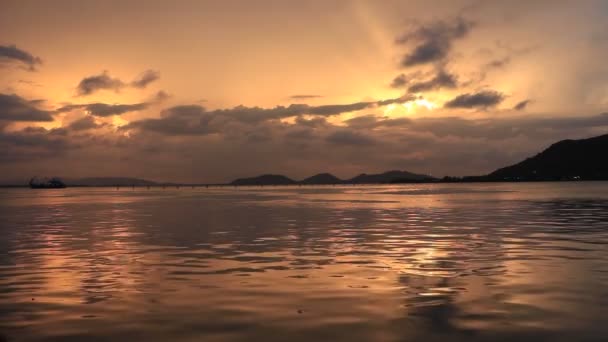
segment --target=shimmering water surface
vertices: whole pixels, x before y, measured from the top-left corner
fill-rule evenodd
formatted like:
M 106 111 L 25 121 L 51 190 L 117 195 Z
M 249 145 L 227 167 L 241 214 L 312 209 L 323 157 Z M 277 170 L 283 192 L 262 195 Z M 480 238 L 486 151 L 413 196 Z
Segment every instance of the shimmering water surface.
M 305 341 L 510 340 L 607 340 L 608 332 L 608 182 L 581 183 L 487 184 L 447 184 L 384 186 L 230 188 L 218 189 L 68 189 L 54 190 L 0 189 L 0 339 L 12 341 L 49 340 L 130 341 Z

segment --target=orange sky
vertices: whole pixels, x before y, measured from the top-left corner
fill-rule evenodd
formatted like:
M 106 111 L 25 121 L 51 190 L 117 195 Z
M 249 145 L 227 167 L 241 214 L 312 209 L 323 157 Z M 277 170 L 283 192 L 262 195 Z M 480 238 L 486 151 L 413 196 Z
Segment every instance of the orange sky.
M 608 7 L 604 1 L 353 1 L 135 1 L 72 2 L 6 1 L 0 14 L 0 71 L 0 93 L 27 101 L 38 100 L 32 107 L 51 113 L 54 121 L 41 122 L 0 115 L 1 140 L 9 178 L 26 173 L 63 172 L 48 161 L 33 162 L 28 153 L 38 159 L 60 154 L 78 176 L 101 172 L 95 165 L 106 165 L 108 173 L 128 173 L 132 176 L 194 181 L 222 181 L 256 172 L 290 173 L 299 177 L 315 170 L 345 174 L 395 168 L 438 174 L 462 174 L 486 172 L 538 150 L 554 140 L 603 132 L 606 120 L 592 118 L 605 110 L 608 99 L 608 67 L 604 66 L 608 45 L 606 19 Z M 303 112 L 253 122 L 230 111 L 237 105 L 252 109 L 268 109 L 295 103 L 316 107 L 399 99 L 390 105 L 379 103 L 354 110 L 318 114 Z M 170 127 L 177 121 L 152 121 L 183 105 L 203 106 L 193 119 L 192 115 L 178 133 L 148 128 L 154 124 Z M 17 140 L 33 138 L 27 127 L 44 127 L 48 130 L 41 139 L 63 139 L 60 152 L 46 142 L 33 151 Z M 310 129 L 310 125 L 295 122 L 299 119 L 321 117 L 328 123 L 308 131 L 307 152 L 299 151 L 304 141 L 286 141 L 295 130 Z M 113 105 L 146 104 L 139 108 L 114 115 L 98 115 L 81 106 L 94 103 Z M 95 88 L 85 95 L 79 87 L 86 78 L 105 74 L 121 85 Z M 404 118 L 411 120 L 406 127 L 387 122 L 355 127 L 347 120 L 360 117 L 377 120 Z M 104 156 L 82 147 L 93 143 L 90 139 L 112 143 Z M 467 167 L 455 163 L 453 155 L 478 150 Z M 99 127 L 69 131 L 71 124 L 86 117 Z M 159 76 L 139 88 L 132 83 L 147 70 Z M 254 153 L 257 166 L 237 172 L 234 167 Z M 184 171 L 161 170 L 169 160 L 188 169 Z M 589 120 L 566 129 L 561 119 Z M 208 168 L 219 155 L 234 161 Z M 193 163 L 190 155 L 178 156 L 171 150 L 188 151 L 201 159 Z M 52 138 L 52 129 L 65 128 L 63 138 Z M 160 155 L 144 158 L 141 150 L 158 150 Z M 366 146 L 366 158 L 357 158 L 365 141 L 376 146 Z M 390 85 L 400 74 L 407 82 L 395 87 Z M 330 165 L 337 155 L 344 160 L 337 167 Z M 17 56 L 21 51 L 40 61 Z M 327 149 L 326 155 L 314 154 L 315 149 Z M 157 99 L 159 90 L 171 96 Z M 442 73 L 452 80 L 438 81 Z M 434 119 L 447 127 L 437 129 Z M 521 132 L 505 137 L 503 131 Z M 6 114 L 15 108 L 0 107 Z M 323 146 L 337 140 L 339 146 Z M 85 166 L 82 155 L 90 159 Z

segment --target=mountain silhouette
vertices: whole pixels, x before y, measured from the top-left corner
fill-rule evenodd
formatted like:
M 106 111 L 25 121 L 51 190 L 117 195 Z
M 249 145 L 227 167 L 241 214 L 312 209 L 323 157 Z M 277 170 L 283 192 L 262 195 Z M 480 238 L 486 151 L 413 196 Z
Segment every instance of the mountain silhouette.
M 512 181 L 541 180 L 608 180 L 608 134 L 587 139 L 575 140 L 567 140 L 559 141 L 535 156 L 513 165 L 499 169 L 484 177 L 490 180 Z
M 346 183 L 357 184 L 372 184 L 391 183 L 414 182 L 432 181 L 436 179 L 428 175 L 418 174 L 412 173 L 407 171 L 403 171 L 393 170 L 394 171 L 389 171 L 379 174 L 361 174 L 351 179 L 346 181 Z
M 329 173 L 321 173 L 307 178 L 299 182 L 300 184 L 313 185 L 339 184 L 343 182 L 342 180 Z
M 296 184 L 297 182 L 283 175 L 266 174 L 260 176 L 248 178 L 242 178 L 234 180 L 229 184 L 234 185 L 289 185 Z

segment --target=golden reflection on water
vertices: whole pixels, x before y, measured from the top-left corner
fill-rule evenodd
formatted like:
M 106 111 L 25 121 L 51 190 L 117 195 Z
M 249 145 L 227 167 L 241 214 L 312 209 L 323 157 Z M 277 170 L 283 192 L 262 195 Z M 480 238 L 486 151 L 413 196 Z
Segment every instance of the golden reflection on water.
M 518 185 L 418 185 L 375 187 L 264 188 L 156 190 L 74 189 L 44 192 L 14 189 L 0 193 L 0 213 L 5 219 L 0 228 L 5 239 L 0 246 L 0 332 L 15 340 L 73 339 L 218 340 L 302 340 L 321 339 L 344 340 L 464 340 L 558 338 L 586 337 L 593 340 L 607 332 L 600 320 L 606 314 L 608 275 L 608 206 L 604 183 L 582 186 L 573 196 L 572 184 Z

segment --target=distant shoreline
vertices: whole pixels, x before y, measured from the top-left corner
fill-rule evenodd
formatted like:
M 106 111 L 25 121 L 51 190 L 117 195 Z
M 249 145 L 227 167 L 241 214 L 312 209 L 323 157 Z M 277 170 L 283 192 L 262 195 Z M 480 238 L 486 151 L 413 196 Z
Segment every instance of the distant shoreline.
M 271 184 L 249 185 L 217 184 L 187 184 L 129 185 L 69 185 L 65 188 L 147 188 L 153 189 L 162 188 L 237 188 L 284 187 L 316 187 L 353 186 L 378 185 L 432 184 L 455 184 L 462 183 L 466 184 L 479 183 L 557 183 L 598 182 L 608 182 L 608 179 L 581 179 L 577 180 L 470 180 L 448 181 L 439 180 L 437 181 L 417 181 L 403 182 L 381 183 L 347 183 L 325 184 Z M 21 188 L 30 188 L 30 185 L 0 185 L 0 189 Z

